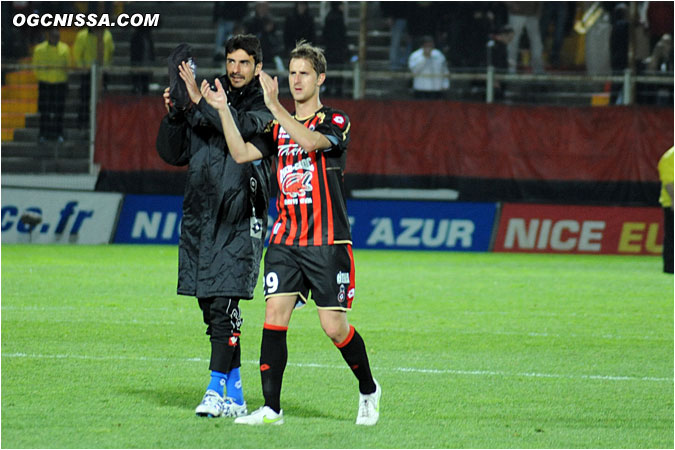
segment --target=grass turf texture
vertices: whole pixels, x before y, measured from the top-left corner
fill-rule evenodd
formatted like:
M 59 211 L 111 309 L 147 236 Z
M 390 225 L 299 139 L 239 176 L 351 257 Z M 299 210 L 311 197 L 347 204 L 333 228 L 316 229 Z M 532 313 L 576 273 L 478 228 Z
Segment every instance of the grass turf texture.
M 294 313 L 289 332 L 289 360 L 281 396 L 287 424 L 281 427 L 253 427 L 234 425 L 230 419 L 199 419 L 193 414 L 208 381 L 209 344 L 196 300 L 175 295 L 177 249 L 161 246 L 37 246 L 2 245 L 2 447 L 9 448 L 491 448 L 673 448 L 673 277 L 662 274 L 660 258 L 642 257 L 356 251 L 357 301 L 349 316 L 366 341 L 375 376 L 383 387 L 380 424 L 372 428 L 354 426 L 358 385 L 335 348 L 322 333 L 313 304 Z M 250 410 L 263 404 L 257 363 L 264 309 L 259 283 L 255 300 L 244 304 L 242 378 Z

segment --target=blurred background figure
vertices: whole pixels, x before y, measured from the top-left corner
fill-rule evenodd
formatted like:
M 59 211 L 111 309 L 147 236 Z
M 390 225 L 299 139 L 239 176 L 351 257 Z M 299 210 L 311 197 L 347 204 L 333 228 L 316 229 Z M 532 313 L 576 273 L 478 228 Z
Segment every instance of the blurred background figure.
M 543 54 L 543 47 L 539 25 L 542 8 L 542 2 L 507 2 L 507 7 L 509 14 L 509 24 L 514 33 L 514 37 L 508 47 L 509 72 L 515 73 L 518 65 L 520 48 L 520 40 L 523 30 L 526 29 L 530 50 L 530 64 L 534 73 L 540 74 L 544 73 Z
M 663 208 L 664 216 L 663 260 L 663 272 L 673 274 L 674 255 L 673 254 L 674 249 L 673 244 L 674 233 L 673 224 L 673 196 L 674 174 L 674 148 L 672 147 L 659 159 L 658 166 L 659 175 L 662 186 L 659 201 Z
M 73 60 L 76 67 L 86 69 L 90 69 L 93 63 L 97 61 L 98 57 L 98 42 L 99 36 L 102 36 L 103 42 L 103 61 L 98 62 L 106 66 L 110 65 L 115 47 L 112 35 L 108 29 L 91 27 L 85 27 L 77 33 L 73 46 Z M 79 74 L 80 80 L 80 103 L 78 111 L 78 123 L 80 128 L 85 128 L 89 123 L 89 104 L 91 92 L 91 76 L 89 71 Z M 103 88 L 107 88 L 106 77 L 104 74 L 103 81 Z
M 398 70 L 406 68 L 408 57 L 412 50 L 412 44 L 408 35 L 407 37 L 408 25 L 408 16 L 414 7 L 414 2 L 398 1 L 381 1 L 380 6 L 382 14 L 387 20 L 390 30 L 391 36 L 389 52 L 389 64 L 391 70 Z M 401 47 L 403 43 L 403 50 Z
M 241 25 L 248 11 L 247 2 L 235 1 L 215 1 L 214 5 L 213 20 L 216 26 L 216 33 L 214 45 L 214 63 L 218 63 L 225 60 L 225 51 L 224 44 L 232 35 L 236 34 L 235 29 Z
M 410 54 L 408 65 L 413 74 L 413 89 L 415 98 L 422 99 L 442 99 L 445 91 L 449 89 L 450 84 L 447 76 L 449 73 L 446 59 L 442 52 L 435 48 L 434 39 L 430 36 L 425 36 L 422 40 L 422 47 Z
M 46 33 L 46 40 L 34 48 L 32 63 L 37 66 L 43 66 L 35 69 L 35 74 L 38 81 L 38 110 L 40 114 L 40 122 L 39 141 L 51 140 L 64 141 L 63 132 L 63 124 L 68 77 L 68 70 L 71 64 L 71 55 L 69 45 L 60 41 L 60 34 L 58 28 L 49 28 Z
M 139 67 L 146 66 L 150 66 L 154 61 L 155 57 L 154 44 L 150 27 L 135 27 L 130 39 L 130 65 Z M 139 94 L 147 94 L 149 90 L 149 84 L 151 80 L 151 72 L 146 72 L 142 73 L 132 73 L 132 80 L 133 92 Z
M 349 59 L 349 53 L 345 20 L 344 13 L 344 3 L 341 1 L 334 1 L 330 3 L 330 9 L 325 18 L 322 34 L 322 42 L 327 63 L 328 70 L 340 70 L 345 69 Z M 327 77 L 324 84 L 326 96 L 331 97 L 339 97 L 343 95 L 343 78 L 336 76 Z
M 289 54 L 295 47 L 298 41 L 303 40 L 316 45 L 316 36 L 314 23 L 314 19 L 309 10 L 308 2 L 302 1 L 295 2 L 293 11 L 286 17 L 284 28 L 284 42 L 285 54 Z
M 564 39 L 567 33 L 567 23 L 569 7 L 570 2 L 564 1 L 544 1 L 542 9 L 540 23 L 540 29 L 542 38 L 542 42 L 546 42 L 549 34 L 552 36 L 551 45 L 551 49 L 549 55 L 549 62 L 552 67 L 556 68 L 560 68 L 560 54 Z
M 581 20 L 575 23 L 575 30 L 579 33 L 585 35 L 585 54 L 586 70 L 589 75 L 607 75 L 611 74 L 611 38 L 612 26 L 609 11 L 604 6 L 610 7 L 614 5 L 606 4 L 603 2 L 584 3 L 584 12 Z
M 263 54 L 263 65 L 265 69 L 269 70 L 273 68 L 283 73 L 286 70 L 282 61 L 283 43 L 277 32 L 276 25 L 269 12 L 269 3 L 262 1 L 255 4 L 254 12 L 244 22 L 244 29 L 245 33 L 252 34 L 256 36 L 260 41 Z

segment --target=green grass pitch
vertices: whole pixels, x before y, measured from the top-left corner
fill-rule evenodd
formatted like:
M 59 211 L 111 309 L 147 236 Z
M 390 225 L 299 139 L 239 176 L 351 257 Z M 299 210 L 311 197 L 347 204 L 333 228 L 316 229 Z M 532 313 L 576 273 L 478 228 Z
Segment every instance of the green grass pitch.
M 356 251 L 357 299 L 349 317 L 366 341 L 374 374 L 383 387 L 380 423 L 371 428 L 354 426 L 358 398 L 356 380 L 321 330 L 313 304 L 294 313 L 289 332 L 289 360 L 281 397 L 287 423 L 282 428 L 235 426 L 230 419 L 199 419 L 193 414 L 208 381 L 209 344 L 196 299 L 176 296 L 177 248 L 163 246 L 92 246 L 2 245 L 2 448 L 673 448 L 673 277 L 662 274 L 660 258 L 646 257 Z M 257 363 L 264 310 L 260 283 L 254 300 L 244 304 L 242 373 L 246 398 L 251 410 L 263 404 Z

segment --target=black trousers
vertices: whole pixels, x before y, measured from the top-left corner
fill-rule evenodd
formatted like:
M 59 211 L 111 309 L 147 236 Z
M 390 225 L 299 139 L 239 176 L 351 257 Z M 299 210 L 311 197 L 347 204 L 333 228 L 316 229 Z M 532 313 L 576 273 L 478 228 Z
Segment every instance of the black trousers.
M 87 126 L 89 122 L 89 116 L 91 92 L 91 74 L 88 72 L 79 75 L 80 83 L 79 99 L 80 101 L 78 107 L 78 123 L 81 128 L 83 128 Z
M 63 135 L 63 127 L 67 87 L 67 83 L 53 83 L 39 82 L 38 110 L 40 114 L 40 130 L 39 135 L 48 139 L 54 139 Z
M 673 223 L 674 211 L 670 208 L 663 208 L 664 214 L 664 228 L 663 251 L 663 272 L 672 274 L 673 272 L 674 257 L 673 253 L 674 249 L 674 241 L 673 243 L 674 235 Z
M 207 326 L 206 334 L 210 336 L 211 348 L 210 370 L 225 373 L 241 366 L 241 354 L 239 338 L 241 326 L 243 321 L 238 304 L 240 299 L 220 297 L 198 299 L 204 322 Z

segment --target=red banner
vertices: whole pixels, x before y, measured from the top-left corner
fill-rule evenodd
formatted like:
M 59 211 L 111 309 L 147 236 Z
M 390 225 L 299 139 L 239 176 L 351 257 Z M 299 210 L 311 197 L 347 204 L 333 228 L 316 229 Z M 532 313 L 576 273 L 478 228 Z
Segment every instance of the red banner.
M 499 252 L 556 253 L 660 255 L 662 251 L 663 233 L 663 214 L 660 208 L 596 207 L 541 205 L 523 204 L 505 204 L 503 206 L 496 239 L 493 250 Z
M 361 101 L 328 99 L 325 104 L 344 110 L 351 119 L 351 141 L 346 171 L 350 174 L 455 176 L 500 179 L 577 181 L 619 181 L 658 182 L 656 163 L 665 150 L 673 145 L 673 110 L 668 108 L 622 107 L 583 108 L 493 105 L 442 101 Z M 103 99 L 97 111 L 96 161 L 106 170 L 170 170 L 175 169 L 161 161 L 155 152 L 155 139 L 159 124 L 165 113 L 162 97 L 111 96 Z
M 175 167 L 164 162 L 159 156 L 155 148 L 155 143 L 161 120 L 166 114 L 162 96 L 152 97 L 145 97 L 117 95 L 105 97 L 99 104 L 97 110 L 97 125 L 95 162 L 100 164 L 103 170 L 118 171 L 132 171 L 155 170 L 165 171 L 174 170 L 185 170 L 185 167 Z

